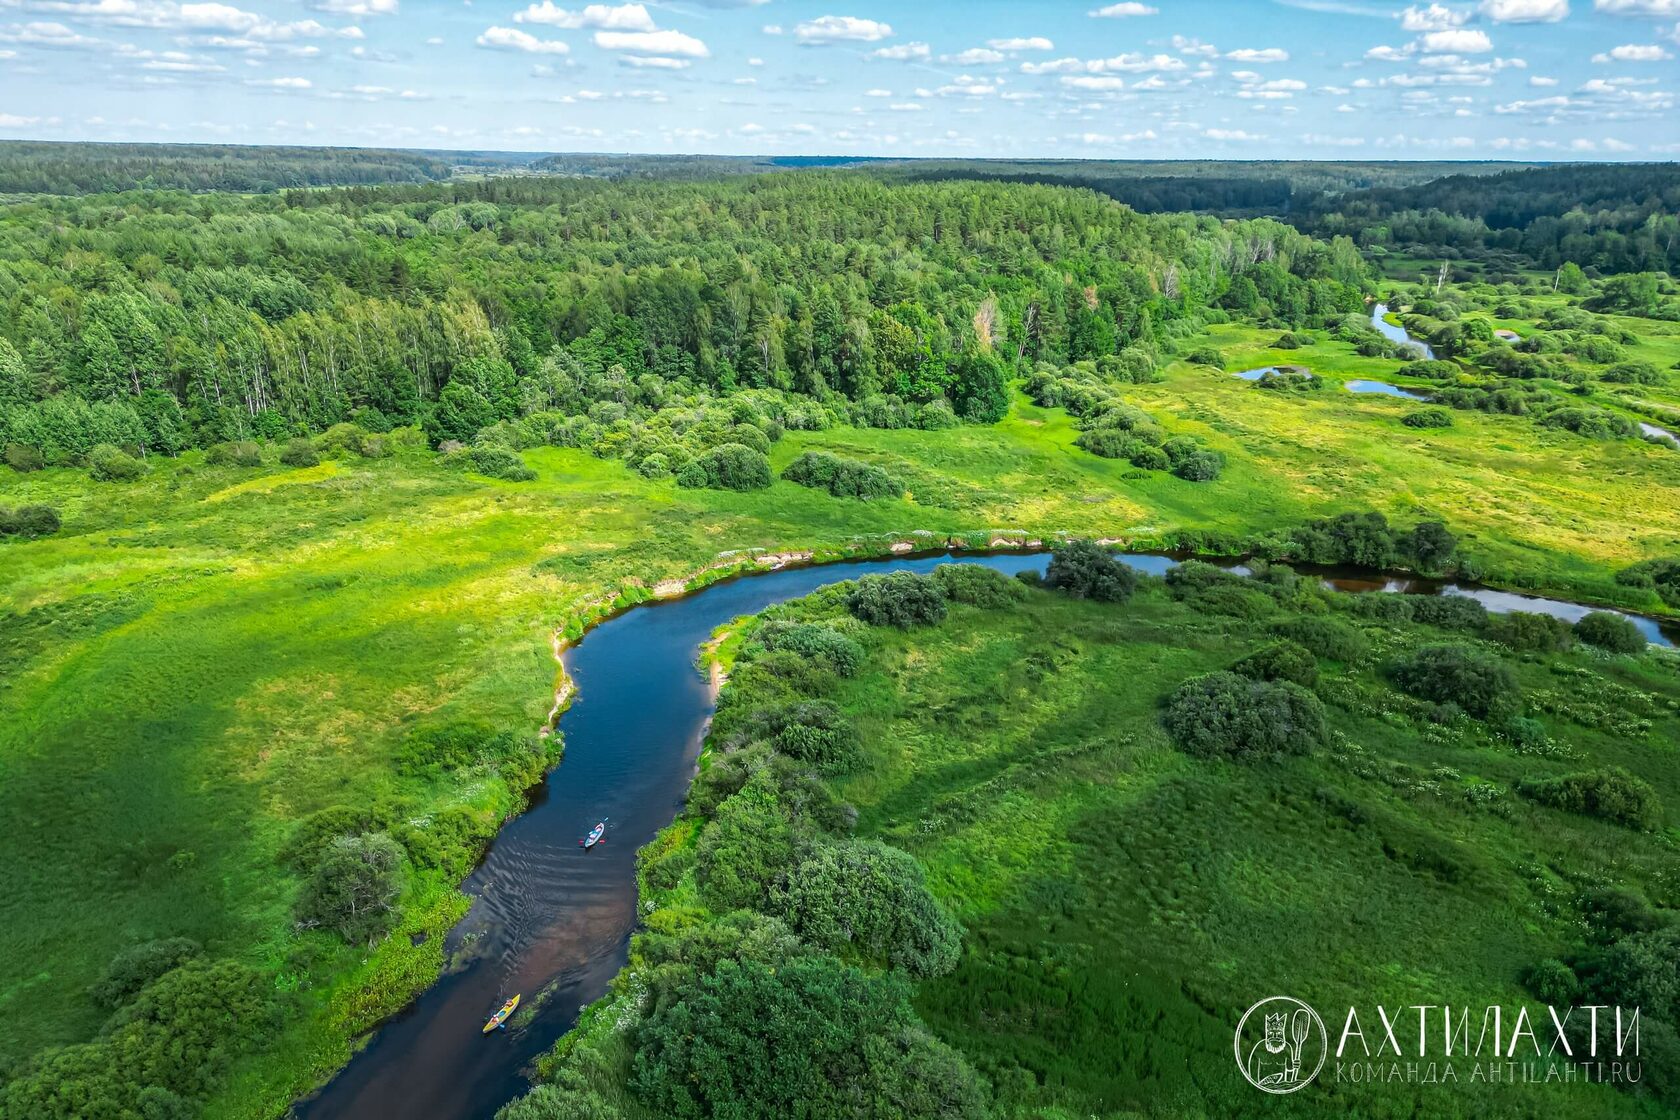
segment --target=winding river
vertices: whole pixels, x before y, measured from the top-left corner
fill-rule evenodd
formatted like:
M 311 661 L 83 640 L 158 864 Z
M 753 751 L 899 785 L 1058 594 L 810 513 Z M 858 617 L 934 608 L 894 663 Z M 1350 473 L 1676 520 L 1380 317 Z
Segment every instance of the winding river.
M 636 851 L 673 819 L 684 799 L 714 702 L 713 690 L 695 669 L 696 652 L 716 628 L 734 618 L 863 574 L 903 571 L 925 572 L 950 561 L 977 563 L 1008 573 L 1046 568 L 1048 553 L 934 555 L 789 568 L 713 584 L 689 597 L 639 606 L 600 625 L 564 655 L 566 668 L 578 686 L 577 698 L 558 723 L 566 741 L 563 760 L 536 792 L 528 810 L 503 828 L 464 888 L 474 898 L 470 912 L 446 938 L 447 972 L 400 1014 L 384 1023 L 335 1080 L 293 1108 L 297 1120 L 482 1120 L 528 1087 L 524 1070 L 574 1024 L 581 1008 L 599 997 L 627 960 L 629 939 L 636 925 Z M 1521 609 L 1577 618 L 1589 608 L 1471 586 L 1325 570 L 1314 573 L 1340 591 L 1468 594 L 1496 611 Z M 537 1008 L 506 1033 L 482 1036 L 479 1027 L 489 1012 L 516 991 Z M 1178 562 L 1166 556 L 1136 555 L 1123 558 L 1138 569 L 1160 575 Z M 577 842 L 603 816 L 608 820 L 607 843 L 585 853 Z M 1635 617 L 1648 639 L 1672 646 L 1680 631 Z
M 1385 318 L 1389 310 L 1387 304 L 1377 303 L 1372 312 L 1372 325 L 1380 333 L 1394 342 L 1417 348 L 1425 359 L 1434 359 L 1435 355 L 1431 347 L 1426 343 L 1410 335 L 1403 327 L 1388 323 Z

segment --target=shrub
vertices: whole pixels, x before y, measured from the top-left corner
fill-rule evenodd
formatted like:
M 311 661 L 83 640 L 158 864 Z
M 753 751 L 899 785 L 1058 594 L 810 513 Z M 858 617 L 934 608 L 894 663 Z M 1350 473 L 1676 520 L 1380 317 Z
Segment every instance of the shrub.
M 1046 585 L 1074 597 L 1103 602 L 1125 602 L 1136 590 L 1137 574 L 1106 548 L 1090 540 L 1075 540 L 1054 548 L 1045 578 Z
M 1290 331 L 1286 331 L 1271 344 L 1273 349 L 1297 349 L 1313 344 L 1313 339 L 1309 336 Z
M 126 1004 L 143 989 L 161 976 L 200 955 L 202 947 L 198 942 L 185 938 L 177 937 L 140 943 L 118 953 L 107 966 L 101 979 L 93 990 L 94 999 L 108 1007 L 117 1007 Z
M 27 473 L 44 469 L 46 462 L 40 451 L 31 446 L 19 443 L 6 444 L 4 456 L 6 464 L 18 473 Z
M 704 453 L 688 463 L 677 474 L 678 485 L 687 488 L 705 488 L 744 491 L 767 488 L 773 482 L 768 458 L 762 453 L 738 443 L 726 443 Z
M 1600 611 L 1587 614 L 1574 624 L 1573 631 L 1576 638 L 1582 642 L 1618 654 L 1632 654 L 1643 653 L 1647 647 L 1647 640 L 1631 620 L 1613 612 Z
M 1026 589 L 1021 583 L 996 570 L 982 565 L 957 563 L 940 565 L 933 571 L 933 577 L 947 599 L 989 609 L 995 609 L 1022 601 L 1026 596 Z
M 317 862 L 299 898 L 297 910 L 300 921 L 335 931 L 349 944 L 366 944 L 390 928 L 396 918 L 396 904 L 402 889 L 402 849 L 387 833 L 371 833 L 352 837 L 340 837 L 330 842 Z
M 859 580 L 847 596 L 847 608 L 854 616 L 872 625 L 904 628 L 937 623 L 943 620 L 948 609 L 945 596 L 936 580 L 907 572 L 866 576 Z
M 61 527 L 61 520 L 56 510 L 46 505 L 32 504 L 13 508 L 0 506 L 0 537 L 15 536 L 27 539 L 34 539 L 56 533 Z
M 1224 369 L 1224 359 L 1220 351 L 1210 346 L 1205 346 L 1194 349 L 1185 355 L 1185 361 L 1194 364 L 1210 366 L 1220 369 Z
M 1585 968 L 1589 985 L 1600 998 L 1613 1005 L 1636 1007 L 1653 1018 L 1672 1023 L 1680 1018 L 1680 924 L 1631 935 L 1619 939 Z
M 1439 429 L 1453 427 L 1455 422 L 1451 412 L 1445 408 L 1431 407 L 1414 411 L 1403 417 L 1401 422 L 1406 426 L 1419 429 Z
M 1512 716 L 1520 707 L 1520 692 L 1513 670 L 1496 656 L 1463 645 L 1444 644 L 1423 647 L 1395 664 L 1390 671 L 1395 681 L 1405 692 L 1438 704 L 1452 704 L 1472 715 L 1485 719 Z
M 524 1095 L 509 1103 L 496 1113 L 495 1120 L 621 1120 L 623 1113 L 599 1093 L 592 1089 L 546 1084 L 539 1084 Z
M 961 950 L 961 927 L 928 891 L 922 866 L 912 856 L 874 840 L 855 840 L 823 845 L 790 876 L 786 886 L 774 893 L 773 904 L 795 932 L 812 944 L 832 952 L 848 950 L 868 960 L 884 962 L 920 978 L 943 975 L 955 967 Z
M 1365 656 L 1369 648 L 1364 636 L 1352 627 L 1336 619 L 1311 616 L 1283 620 L 1272 627 L 1274 632 L 1303 646 L 1318 657 L 1341 662 L 1354 662 Z
M 818 661 L 834 674 L 844 677 L 851 677 L 863 663 L 864 649 L 856 640 L 830 627 L 811 623 L 777 622 L 768 622 L 757 631 L 756 638 L 769 651 L 787 650 L 807 659 Z
M 1525 986 L 1543 1002 L 1555 1007 L 1567 1007 L 1572 1005 L 1579 992 L 1579 983 L 1575 974 L 1567 965 L 1555 959 L 1545 959 L 1526 970 L 1523 980 Z
M 477 473 L 493 478 L 514 482 L 529 481 L 536 477 L 536 472 L 529 467 L 518 453 L 502 447 L 488 445 L 473 447 L 464 453 Z
M 1515 651 L 1524 652 L 1560 652 L 1569 648 L 1573 641 L 1573 630 L 1569 624 L 1553 616 L 1531 612 L 1514 611 L 1501 615 L 1495 615 L 1489 618 L 1486 631 L 1489 638 Z
M 1128 459 L 1136 467 L 1147 470 L 1168 470 L 1171 466 L 1171 462 L 1160 448 L 1134 439 Z
M 1628 586 L 1642 587 L 1654 591 L 1668 605 L 1680 607 L 1680 559 L 1660 558 L 1640 563 L 1618 573 L 1616 577 L 1618 583 Z
M 664 477 L 672 473 L 668 457 L 664 453 L 655 452 L 644 457 L 637 465 L 637 471 L 645 478 L 652 479 Z
M 1225 463 L 1223 455 L 1215 451 L 1203 449 L 1182 458 L 1172 466 L 1172 473 L 1182 479 L 1194 482 L 1204 482 L 1216 480 L 1222 471 Z
M 1625 361 L 1615 364 L 1598 375 L 1604 382 L 1623 384 L 1656 385 L 1665 384 L 1667 377 L 1651 363 L 1643 361 Z
M 1595 817 L 1640 830 L 1654 830 L 1661 824 L 1662 814 L 1660 799 L 1652 785 L 1618 767 L 1572 774 L 1554 779 L 1518 782 L 1517 790 L 1522 795 L 1547 806 L 1582 815 Z
M 843 771 L 856 761 L 860 746 L 856 732 L 836 705 L 828 701 L 808 700 L 783 707 L 767 709 L 755 714 L 754 722 L 770 739 L 775 748 L 782 753 L 830 773 Z
M 280 464 L 294 468 L 305 468 L 319 465 L 320 457 L 316 451 L 312 441 L 306 438 L 298 438 L 289 441 L 282 450 L 279 458 Z
M 497 766 L 504 761 L 533 753 L 517 733 L 507 729 L 498 730 L 489 724 L 470 721 L 458 721 L 419 729 L 411 733 L 397 750 L 396 761 L 398 769 L 405 774 L 432 775 L 457 771 L 478 764 Z
M 723 799 L 701 834 L 695 852 L 695 879 L 705 904 L 719 912 L 741 908 L 766 909 L 771 887 L 782 879 L 795 862 L 802 838 L 780 796 L 775 777 L 766 767 L 753 771 L 738 790 Z
M 634 1032 L 632 1089 L 653 1115 L 683 1120 L 711 1117 L 938 1117 L 942 1120 L 981 1120 L 990 1112 L 986 1089 L 957 1052 L 927 1034 L 911 1010 L 909 984 L 896 974 L 870 975 L 828 957 L 813 956 L 774 968 L 752 961 L 725 960 L 685 992 L 685 998 L 660 1002 Z
M 101 444 L 92 448 L 88 454 L 89 474 L 96 481 L 118 482 L 133 481 L 148 473 L 146 465 L 111 444 Z
M 244 440 L 218 443 L 210 447 L 206 453 L 206 463 L 213 466 L 257 467 L 262 465 L 261 446 L 253 441 Z
M 1488 620 L 1488 613 L 1484 605 L 1478 600 L 1460 595 L 1409 595 L 1412 621 L 1443 628 L 1475 631 L 1483 628 Z
M 872 464 L 813 450 L 801 455 L 783 471 L 781 478 L 809 488 L 824 490 L 835 496 L 863 499 L 901 497 L 904 488 L 882 469 Z
M 1250 654 L 1234 664 L 1231 671 L 1250 679 L 1262 681 L 1287 681 L 1310 689 L 1317 682 L 1318 668 L 1316 658 L 1310 650 L 1292 641 L 1283 641 Z
M 1294 683 L 1254 681 L 1230 672 L 1217 672 L 1188 680 L 1171 697 L 1163 721 L 1174 742 L 1186 752 L 1205 757 L 1230 757 L 1242 760 L 1303 753 L 1323 743 L 1327 732 L 1323 707 L 1317 697 Z

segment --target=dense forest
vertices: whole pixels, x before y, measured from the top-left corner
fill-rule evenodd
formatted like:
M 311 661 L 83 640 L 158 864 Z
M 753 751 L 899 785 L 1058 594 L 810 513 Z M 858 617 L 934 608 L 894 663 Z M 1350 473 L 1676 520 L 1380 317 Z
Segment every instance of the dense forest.
M 0 193 L 92 194 L 142 189 L 268 193 L 288 188 L 400 182 L 426 182 L 449 178 L 458 169 L 510 169 L 537 158 L 529 154 L 202 144 L 84 143 L 0 140 Z
M 1016 366 L 1122 356 L 1152 369 L 1166 348 L 1226 315 L 1220 302 L 1281 325 L 1321 324 L 1363 307 L 1367 271 L 1351 241 L 1317 242 L 1273 221 L 1228 225 L 1187 216 L 1145 218 L 1090 193 L 996 185 L 888 186 L 866 176 L 813 172 L 691 185 L 519 179 L 232 198 L 153 193 L 83 200 L 37 199 L 10 207 L 0 228 L 0 443 L 31 449 L 48 463 L 79 462 L 101 444 L 150 455 L 250 438 L 284 439 L 353 419 L 374 432 L 418 423 L 435 437 L 467 439 L 486 424 L 536 413 L 583 415 L 610 432 L 671 398 L 754 389 L 796 394 L 878 427 L 997 419 Z

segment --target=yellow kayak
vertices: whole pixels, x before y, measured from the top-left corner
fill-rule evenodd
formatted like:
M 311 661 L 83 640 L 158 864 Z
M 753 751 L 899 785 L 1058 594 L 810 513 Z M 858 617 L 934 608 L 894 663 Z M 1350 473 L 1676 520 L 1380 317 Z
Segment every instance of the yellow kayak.
M 494 1013 L 485 1024 L 483 1028 L 483 1033 L 487 1034 L 495 1030 L 503 1028 L 507 1020 L 517 1008 L 520 1002 L 520 995 L 516 994 L 504 1003 L 499 1010 Z

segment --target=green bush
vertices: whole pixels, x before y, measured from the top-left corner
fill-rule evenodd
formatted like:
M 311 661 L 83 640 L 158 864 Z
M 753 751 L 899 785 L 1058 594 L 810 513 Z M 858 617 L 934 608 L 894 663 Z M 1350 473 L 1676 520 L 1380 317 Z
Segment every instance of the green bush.
M 259 444 L 253 441 L 243 440 L 215 444 L 207 450 L 205 460 L 207 464 L 214 466 L 258 467 L 262 465 L 262 450 Z
M 1419 429 L 1441 429 L 1453 427 L 1455 422 L 1451 410 L 1435 407 L 1415 410 L 1403 417 L 1401 422 L 1406 426 Z
M 1138 578 L 1136 572 L 1125 564 L 1108 549 L 1090 540 L 1074 540 L 1054 548 L 1044 581 L 1046 585 L 1074 597 L 1104 602 L 1125 602 L 1134 593 Z
M 678 485 L 687 488 L 705 488 L 744 491 L 767 488 L 773 481 L 768 459 L 763 453 L 738 443 L 726 443 L 706 452 L 687 463 L 677 474 Z
M 828 701 L 806 700 L 782 707 L 767 709 L 757 714 L 753 722 L 767 735 L 775 748 L 783 754 L 831 773 L 843 771 L 855 762 L 860 750 L 857 733 L 834 703 Z
M 1481 601 L 1460 595 L 1409 595 L 1412 621 L 1441 628 L 1474 631 L 1484 629 L 1490 616 Z
M 436 775 L 460 770 L 476 765 L 500 766 L 505 761 L 533 753 L 527 743 L 514 731 L 496 728 L 486 723 L 471 721 L 457 721 L 419 729 L 409 734 L 398 749 L 395 762 L 400 772 L 417 775 Z
M 1309 689 L 1317 683 L 1318 667 L 1315 655 L 1305 647 L 1292 641 L 1284 641 L 1255 651 L 1232 665 L 1232 671 L 1250 679 L 1262 681 L 1287 681 Z
M 591 1089 L 542 1084 L 532 1089 L 525 1095 L 509 1103 L 496 1113 L 495 1120 L 621 1120 L 622 1112 L 599 1093 Z
M 921 625 L 935 624 L 943 620 L 947 612 L 946 598 L 938 583 L 933 579 L 907 572 L 866 576 L 859 580 L 847 596 L 847 607 L 854 616 L 872 625 L 905 628 Z
M 481 475 L 507 481 L 520 482 L 533 480 L 537 475 L 517 452 L 495 445 L 481 445 L 446 455 L 446 464 L 464 466 Z
M 948 600 L 988 609 L 994 609 L 1020 602 L 1026 598 L 1026 589 L 1021 583 L 992 568 L 977 564 L 952 563 L 940 565 L 934 569 L 933 578 Z
M 28 473 L 44 469 L 46 462 L 40 451 L 31 446 L 19 443 L 10 443 L 5 446 L 4 457 L 6 464 L 18 473 Z
M 101 979 L 93 990 L 94 999 L 109 1008 L 126 1004 L 148 985 L 160 977 L 202 953 L 202 947 L 198 942 L 185 938 L 177 937 L 140 943 L 118 953 L 107 966 Z
M 1304 753 L 1324 742 L 1327 732 L 1323 707 L 1317 697 L 1297 685 L 1286 682 L 1255 681 L 1231 672 L 1216 672 L 1188 680 L 1170 698 L 1163 721 L 1173 741 L 1186 752 L 1203 757 L 1228 757 L 1243 760 Z
M 1599 998 L 1612 1005 L 1636 1007 L 1653 1018 L 1672 1023 L 1680 1020 L 1680 924 L 1630 935 L 1617 940 L 1583 968 L 1587 984 Z
M 1357 661 L 1365 656 L 1370 645 L 1359 631 L 1336 619 L 1314 616 L 1304 616 L 1281 621 L 1272 626 L 1274 632 L 1303 646 L 1319 657 L 1344 663 Z
M 695 877 L 702 899 L 713 909 L 720 912 L 741 908 L 764 909 L 768 904 L 771 888 L 793 867 L 804 838 L 783 802 L 775 775 L 763 768 L 750 772 L 741 788 L 723 799 L 700 835 L 695 854 Z
M 828 626 L 810 623 L 773 622 L 762 625 L 754 636 L 769 651 L 788 650 L 804 658 L 820 662 L 827 670 L 841 677 L 850 677 L 856 673 L 864 658 L 864 648 L 856 640 Z
M 1220 351 L 1210 346 L 1203 346 L 1192 350 L 1185 355 L 1184 359 L 1187 363 L 1210 366 L 1220 369 L 1224 368 L 1224 358 Z
M 342 836 L 330 842 L 314 867 L 298 901 L 297 912 L 302 923 L 333 930 L 349 944 L 367 944 L 388 930 L 397 917 L 396 905 L 402 891 L 402 848 L 386 833 L 371 833 L 358 836 Z
M 124 482 L 138 479 L 147 473 L 146 465 L 115 446 L 108 444 L 101 444 L 92 448 L 88 454 L 89 474 L 95 481 Z
M 874 840 L 853 840 L 823 845 L 799 865 L 784 886 L 773 893 L 773 905 L 798 935 L 808 942 L 831 952 L 853 953 L 870 962 L 884 962 L 920 978 L 943 975 L 956 966 L 961 946 L 962 929 L 926 888 L 923 868 L 912 856 Z
M 1627 586 L 1641 587 L 1654 591 L 1666 604 L 1680 608 L 1680 559 L 1660 558 L 1644 562 L 1617 573 L 1617 582 Z
M 1568 649 L 1573 643 L 1573 629 L 1567 622 L 1553 616 L 1531 612 L 1514 611 L 1489 617 L 1486 628 L 1487 636 L 1492 640 L 1518 652 L 1560 652 Z
M 298 438 L 288 442 L 281 452 L 279 460 L 282 465 L 294 468 L 306 468 L 320 464 L 320 457 L 310 439 Z
M 1661 824 L 1662 814 L 1660 799 L 1650 784 L 1619 767 L 1599 769 L 1551 779 L 1522 781 L 1516 787 L 1522 795 L 1547 806 L 1582 815 L 1595 817 L 1640 830 L 1654 830 Z
M 1618 654 L 1636 654 L 1645 652 L 1648 644 L 1644 636 L 1630 619 L 1612 612 L 1599 611 L 1587 614 L 1577 621 L 1573 628 L 1574 636 L 1581 642 Z
M 824 490 L 835 496 L 863 499 L 901 497 L 905 488 L 882 469 L 871 464 L 818 451 L 801 454 L 783 472 L 781 478 L 809 488 Z
M 1565 1007 L 1572 1006 L 1579 991 L 1579 982 L 1574 972 L 1564 963 L 1555 959 L 1545 959 L 1527 969 L 1523 978 L 1524 985 L 1543 1002 L 1555 1007 Z
M 0 537 L 14 536 L 29 539 L 34 539 L 56 533 L 61 527 L 60 517 L 55 509 L 45 505 L 33 504 L 13 508 L 0 506 Z
M 632 1089 L 653 1115 L 678 1120 L 724 1117 L 752 1120 L 799 1117 L 865 1120 L 874 1117 L 937 1117 L 941 1120 L 981 1120 L 990 1113 L 985 1087 L 957 1053 L 927 1034 L 911 1010 L 909 984 L 895 974 L 871 975 L 826 957 L 809 957 L 775 968 L 754 962 L 723 961 L 680 999 L 661 1002 L 634 1032 Z
M 1442 644 L 1423 647 L 1400 660 L 1391 668 L 1391 675 L 1400 688 L 1417 697 L 1439 704 L 1452 704 L 1474 716 L 1486 719 L 1513 716 L 1521 709 L 1521 693 L 1514 674 L 1508 665 L 1494 655 L 1464 645 Z

